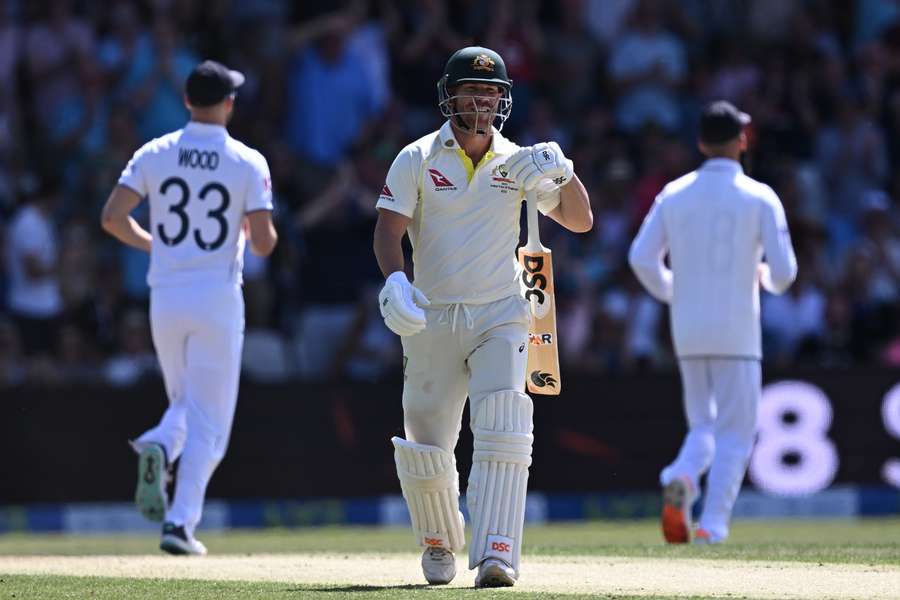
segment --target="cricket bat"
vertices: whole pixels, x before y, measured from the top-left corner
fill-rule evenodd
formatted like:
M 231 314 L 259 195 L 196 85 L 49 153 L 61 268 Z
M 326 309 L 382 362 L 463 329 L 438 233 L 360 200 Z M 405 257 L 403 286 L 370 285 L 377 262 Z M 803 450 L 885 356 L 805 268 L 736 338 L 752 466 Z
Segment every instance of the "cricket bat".
M 557 346 L 556 315 L 551 250 L 540 244 L 536 189 L 526 193 L 528 240 L 526 245 L 518 249 L 518 259 L 523 268 L 521 278 L 522 288 L 525 299 L 529 301 L 531 308 L 527 365 L 527 388 L 529 392 L 547 395 L 558 395 L 561 390 L 561 380 Z

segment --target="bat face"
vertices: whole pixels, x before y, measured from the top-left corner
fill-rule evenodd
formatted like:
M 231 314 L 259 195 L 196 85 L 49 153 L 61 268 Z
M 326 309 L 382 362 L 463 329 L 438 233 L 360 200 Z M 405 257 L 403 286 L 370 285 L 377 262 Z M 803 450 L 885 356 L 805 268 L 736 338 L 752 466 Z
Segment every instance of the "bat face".
M 531 305 L 531 323 L 529 331 L 529 346 L 527 374 L 527 387 L 529 392 L 548 395 L 558 395 L 561 390 L 560 373 L 556 340 L 556 317 L 552 268 L 552 255 L 550 250 L 533 252 L 520 248 L 518 252 L 519 261 L 522 267 L 521 285 L 524 297 Z

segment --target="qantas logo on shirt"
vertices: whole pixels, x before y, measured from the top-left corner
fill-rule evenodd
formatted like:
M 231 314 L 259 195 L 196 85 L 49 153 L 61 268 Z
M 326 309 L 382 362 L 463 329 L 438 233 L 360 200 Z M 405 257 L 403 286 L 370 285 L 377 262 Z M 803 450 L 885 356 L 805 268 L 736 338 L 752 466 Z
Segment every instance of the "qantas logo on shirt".
M 382 190 L 380 195 L 380 199 L 383 199 L 391 202 L 395 201 L 394 197 L 387 184 L 385 184 Z
M 434 184 L 436 190 L 457 190 L 456 186 L 439 171 L 433 168 L 427 170 Z

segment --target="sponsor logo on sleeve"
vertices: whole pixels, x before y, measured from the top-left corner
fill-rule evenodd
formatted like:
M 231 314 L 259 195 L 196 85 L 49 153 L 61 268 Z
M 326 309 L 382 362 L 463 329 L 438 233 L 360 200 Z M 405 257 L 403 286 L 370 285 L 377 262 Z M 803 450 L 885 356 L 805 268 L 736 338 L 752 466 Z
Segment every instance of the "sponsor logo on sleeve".
M 391 191 L 386 183 L 385 183 L 378 200 L 384 200 L 394 202 L 395 200 Z

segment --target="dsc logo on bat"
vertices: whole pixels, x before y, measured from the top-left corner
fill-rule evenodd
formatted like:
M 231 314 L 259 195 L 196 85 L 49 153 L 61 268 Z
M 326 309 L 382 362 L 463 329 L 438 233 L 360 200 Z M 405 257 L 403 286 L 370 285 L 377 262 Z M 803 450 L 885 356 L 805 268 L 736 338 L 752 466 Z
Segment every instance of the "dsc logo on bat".
M 531 303 L 532 310 L 536 318 L 541 319 L 549 313 L 551 307 L 551 303 L 545 291 L 547 287 L 548 281 L 547 276 L 543 273 L 545 262 L 543 256 L 535 256 L 523 254 L 522 261 L 524 269 L 522 273 L 522 282 L 525 288 L 524 298 Z

